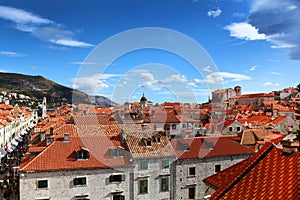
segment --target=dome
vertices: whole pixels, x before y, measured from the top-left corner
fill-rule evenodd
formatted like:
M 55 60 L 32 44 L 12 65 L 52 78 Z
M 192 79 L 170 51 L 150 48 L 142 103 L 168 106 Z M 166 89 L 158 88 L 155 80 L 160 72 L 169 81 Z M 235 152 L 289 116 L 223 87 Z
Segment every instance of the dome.
M 147 99 L 144 95 L 144 92 L 143 95 L 140 100 L 140 102 L 144 102 L 148 100 Z

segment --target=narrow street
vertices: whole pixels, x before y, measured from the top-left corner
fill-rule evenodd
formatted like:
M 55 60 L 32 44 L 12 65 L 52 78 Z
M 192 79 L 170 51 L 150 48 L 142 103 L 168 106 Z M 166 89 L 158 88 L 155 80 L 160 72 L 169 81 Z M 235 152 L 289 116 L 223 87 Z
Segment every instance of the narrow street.
M 31 134 L 33 130 L 31 127 L 31 129 L 27 128 L 27 130 L 22 131 L 22 133 L 13 139 L 10 145 L 5 148 L 6 154 L 5 152 L 5 156 L 1 158 L 0 179 L 0 199 L 5 200 L 19 200 L 19 169 L 20 165 L 22 162 L 23 157 L 25 154 L 30 140 Z

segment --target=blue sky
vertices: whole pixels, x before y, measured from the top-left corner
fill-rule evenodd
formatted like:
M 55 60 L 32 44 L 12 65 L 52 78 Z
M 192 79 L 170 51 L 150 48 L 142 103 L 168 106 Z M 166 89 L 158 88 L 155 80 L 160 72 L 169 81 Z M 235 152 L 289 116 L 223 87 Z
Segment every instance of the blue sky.
M 46 1 L 30 0 L 26 1 L 2 0 L 0 4 L 0 70 L 6 72 L 22 73 L 32 75 L 40 75 L 64 85 L 77 88 L 89 93 L 107 96 L 120 103 L 127 101 L 138 101 L 144 91 L 148 98 L 154 102 L 175 101 L 202 102 L 206 101 L 212 89 L 241 85 L 244 93 L 268 92 L 298 85 L 299 81 L 300 39 L 300 2 L 293 0 L 177 0 L 119 0 L 81 1 L 77 0 L 69 1 Z M 133 31 L 134 36 L 128 41 L 112 44 L 116 36 L 125 37 L 129 30 L 139 30 Z M 147 48 L 143 42 L 136 44 L 134 43 L 148 39 L 151 45 L 159 40 L 166 48 Z M 200 53 L 197 66 L 187 60 L 187 56 Z M 137 45 L 138 49 L 122 54 L 117 51 L 132 45 Z M 203 52 L 198 52 L 189 45 L 192 40 L 203 47 Z M 107 63 L 105 59 L 110 54 L 118 53 L 113 60 Z M 150 37 L 162 29 L 160 36 L 166 41 Z M 169 47 L 184 50 L 182 54 L 170 51 Z M 108 48 L 104 48 L 107 42 Z

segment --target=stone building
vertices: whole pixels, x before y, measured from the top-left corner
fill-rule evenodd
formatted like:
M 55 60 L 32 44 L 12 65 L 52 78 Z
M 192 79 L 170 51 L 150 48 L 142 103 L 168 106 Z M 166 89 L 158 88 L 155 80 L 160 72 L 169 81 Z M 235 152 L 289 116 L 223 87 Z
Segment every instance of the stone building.
M 228 137 L 216 137 L 202 138 L 199 137 L 195 138 L 189 138 L 170 141 L 177 156 L 177 160 L 174 164 L 173 179 L 174 194 L 173 199 L 203 199 L 205 189 L 205 185 L 202 181 L 203 179 L 231 166 L 247 158 L 255 152 L 233 141 Z
M 212 92 L 212 97 L 211 101 L 212 107 L 217 108 L 219 108 L 227 104 L 230 98 L 234 96 L 238 96 L 241 95 L 242 91 L 242 88 L 239 86 L 237 86 L 233 88 L 235 89 L 230 88 L 222 89 L 217 90 Z
M 206 186 L 205 190 L 206 194 L 211 200 L 218 199 L 299 199 L 299 165 L 300 161 L 299 144 L 299 138 L 289 136 L 281 141 L 281 145 L 276 145 L 268 143 L 253 156 L 222 171 L 204 179 Z
M 135 130 L 129 131 L 125 131 L 123 136 L 125 140 L 128 147 L 130 153 L 133 159 L 133 168 L 132 187 L 131 189 L 133 194 L 131 199 L 137 200 L 154 199 L 170 199 L 170 197 L 174 191 L 172 191 L 171 183 L 173 182 L 172 175 L 172 164 L 176 157 L 176 155 L 172 148 L 171 144 L 168 138 L 161 132 L 154 132 L 145 130 L 141 131 Z
M 260 109 L 262 109 L 263 111 L 264 106 L 264 102 L 266 101 L 270 102 L 274 102 L 275 95 L 273 93 L 269 94 L 263 93 L 258 93 L 254 94 L 249 94 L 239 95 L 233 96 L 229 98 L 229 105 L 233 107 L 233 106 L 238 105 L 246 105 Z
M 62 200 L 97 199 L 117 200 L 122 199 L 130 199 L 130 179 L 131 165 L 129 157 L 120 141 L 116 140 L 110 140 L 106 137 L 100 136 L 87 136 L 81 137 L 74 135 L 65 134 L 64 136 L 53 136 L 53 141 L 46 146 L 37 146 L 29 149 L 29 154 L 25 156 L 24 160 L 20 168 L 20 199 L 58 199 Z

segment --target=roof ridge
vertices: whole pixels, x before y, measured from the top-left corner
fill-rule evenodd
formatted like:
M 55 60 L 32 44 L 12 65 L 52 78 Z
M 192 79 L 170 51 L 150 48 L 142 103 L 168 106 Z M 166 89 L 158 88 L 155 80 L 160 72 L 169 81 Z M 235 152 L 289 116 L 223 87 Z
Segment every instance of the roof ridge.
M 27 166 L 28 168 L 28 164 L 29 165 L 33 162 L 45 152 L 46 152 L 50 147 L 51 146 L 57 141 L 55 139 L 50 145 L 46 146 L 46 148 L 36 156 L 23 167 L 22 166 L 22 170 L 21 168 L 20 171 L 24 170 Z
M 251 165 L 244 170 L 240 175 L 229 184 L 229 186 L 222 190 L 220 194 L 217 194 L 216 199 L 220 199 L 232 188 L 242 179 L 247 175 L 247 173 L 251 171 L 262 159 L 266 157 L 266 155 L 274 149 L 274 145 L 270 144 L 270 146 L 268 147 L 266 147 L 266 149 L 258 158 L 253 161 Z

